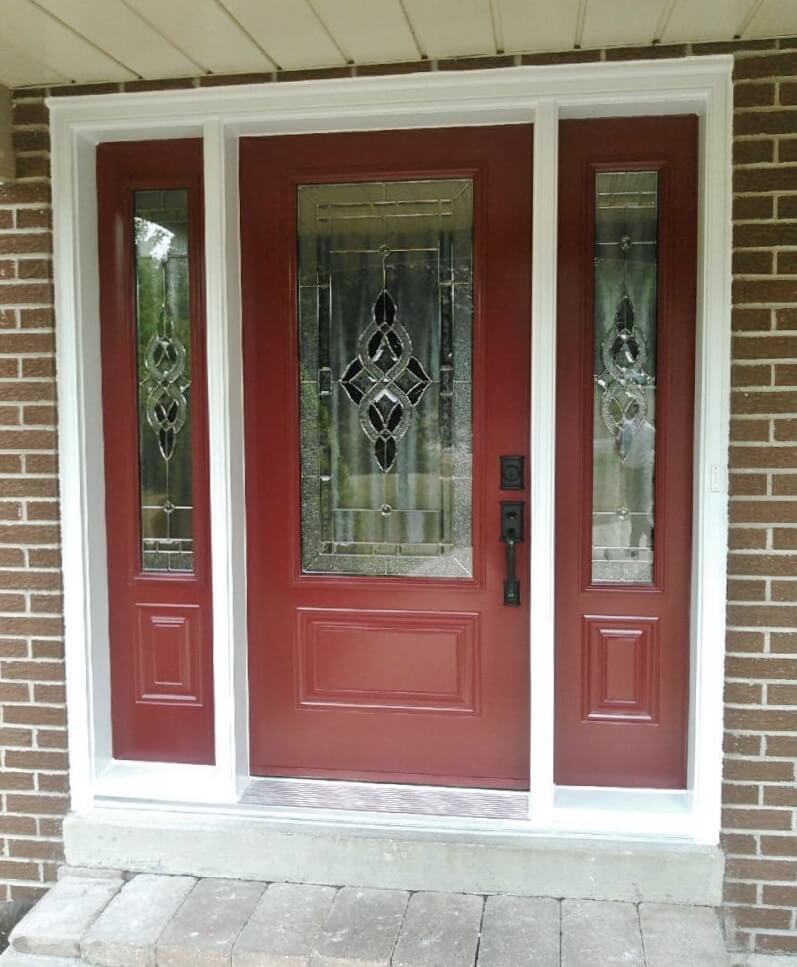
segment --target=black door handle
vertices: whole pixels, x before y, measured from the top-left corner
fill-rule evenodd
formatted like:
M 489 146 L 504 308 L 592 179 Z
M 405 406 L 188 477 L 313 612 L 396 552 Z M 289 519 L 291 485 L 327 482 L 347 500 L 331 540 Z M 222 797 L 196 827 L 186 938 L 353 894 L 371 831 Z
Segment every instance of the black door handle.
M 516 545 L 524 540 L 524 503 L 520 501 L 501 501 L 501 531 L 500 540 L 506 544 L 506 579 L 503 585 L 503 603 L 508 606 L 518 606 L 520 602 L 520 586 L 516 574 Z

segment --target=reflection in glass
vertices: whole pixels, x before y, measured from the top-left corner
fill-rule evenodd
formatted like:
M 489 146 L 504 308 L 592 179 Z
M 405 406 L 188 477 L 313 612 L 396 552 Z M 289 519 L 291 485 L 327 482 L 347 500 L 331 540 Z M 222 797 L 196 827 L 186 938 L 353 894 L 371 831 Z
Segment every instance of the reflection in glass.
M 138 421 L 140 468 L 140 501 L 143 571 L 193 571 L 193 548 L 190 387 L 191 383 L 187 192 L 183 190 L 155 191 L 135 191 L 134 214 L 138 388 Z
M 452 180 L 300 186 L 298 193 L 302 504 L 302 560 L 304 572 L 379 575 L 427 575 L 461 578 L 472 575 L 471 498 L 472 181 Z
M 656 171 L 598 172 L 595 184 L 594 319 L 594 375 L 592 562 L 592 582 L 600 583 L 647 584 L 653 581 L 654 539 L 654 488 L 658 243 L 658 176 Z

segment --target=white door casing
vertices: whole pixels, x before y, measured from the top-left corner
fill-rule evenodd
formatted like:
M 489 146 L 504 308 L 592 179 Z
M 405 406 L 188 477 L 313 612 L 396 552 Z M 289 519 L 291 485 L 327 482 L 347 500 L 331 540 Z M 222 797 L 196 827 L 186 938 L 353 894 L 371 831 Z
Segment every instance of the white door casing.
M 238 213 L 238 142 L 239 136 L 506 123 L 534 123 L 530 516 L 531 594 L 531 791 L 529 819 L 511 824 L 512 831 L 664 836 L 713 846 L 719 837 L 722 747 L 722 668 L 724 649 L 730 346 L 731 56 L 644 61 L 294 82 L 285 84 L 51 99 L 63 554 L 72 807 L 78 813 L 121 802 L 235 813 L 248 780 L 243 429 Z M 699 236 L 689 788 L 686 792 L 558 788 L 553 783 L 555 373 L 558 127 L 559 118 L 679 114 L 700 116 Z M 111 756 L 103 443 L 100 371 L 95 146 L 102 141 L 202 137 L 204 142 L 206 280 L 216 755 L 215 767 L 116 761 Z M 436 828 L 459 821 L 385 816 L 375 821 Z M 339 810 L 325 810 L 328 822 L 353 823 L 358 818 Z

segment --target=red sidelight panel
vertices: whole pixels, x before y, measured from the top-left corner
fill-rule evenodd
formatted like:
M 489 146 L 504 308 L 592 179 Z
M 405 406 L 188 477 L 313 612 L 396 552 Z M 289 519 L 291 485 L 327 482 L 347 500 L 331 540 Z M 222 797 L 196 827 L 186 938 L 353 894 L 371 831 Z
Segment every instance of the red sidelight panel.
M 214 763 L 214 749 L 203 251 L 202 144 L 197 140 L 103 144 L 97 154 L 103 417 L 105 458 L 113 749 L 115 758 L 203 764 Z
M 556 720 L 555 781 L 560 784 L 681 789 L 686 785 L 689 681 L 693 423 L 694 419 L 698 122 L 692 117 L 563 121 L 561 125 L 557 366 L 556 639 Z
M 501 497 L 526 500 L 525 481 L 512 494 L 500 491 L 500 455 L 528 456 L 531 178 L 532 133 L 527 126 L 242 139 L 241 167 L 251 765 L 254 774 L 528 789 L 529 776 L 528 543 L 518 551 L 519 606 L 503 604 L 507 551 L 500 539 Z M 376 488 L 388 488 L 438 426 L 438 386 L 453 395 L 454 443 L 443 444 L 454 464 L 472 452 L 472 477 L 455 493 L 451 516 L 472 514 L 472 560 L 463 555 L 459 573 L 451 571 L 452 553 L 436 554 L 446 538 L 430 539 L 408 574 L 397 537 L 374 540 L 373 558 L 383 570 L 369 574 L 360 564 L 368 538 L 358 536 L 358 521 L 395 521 L 405 484 L 415 497 L 438 494 L 457 473 L 429 469 L 402 477 L 392 502 L 366 499 Z M 454 389 L 444 382 L 449 359 L 442 318 L 452 305 L 472 316 L 472 334 L 453 346 Z M 388 444 L 373 431 L 382 414 L 355 405 L 369 394 L 378 404 L 384 366 L 384 384 L 404 409 L 401 423 L 393 409 L 386 417 Z M 321 426 L 332 440 L 329 467 L 325 448 L 301 447 Z M 339 485 L 336 510 L 325 519 L 322 497 L 329 480 Z M 466 236 L 473 249 L 465 265 L 446 258 Z M 455 384 L 462 369 L 472 373 L 472 405 Z M 426 241 L 418 238 L 429 212 L 444 212 Z M 318 399 L 323 418 L 302 417 L 305 398 Z M 444 291 L 432 312 L 416 293 Z M 335 555 L 347 541 L 361 549 Z M 461 364 L 472 344 L 472 367 Z M 460 199 L 474 199 L 466 217 Z M 336 217 L 350 225 L 336 234 Z

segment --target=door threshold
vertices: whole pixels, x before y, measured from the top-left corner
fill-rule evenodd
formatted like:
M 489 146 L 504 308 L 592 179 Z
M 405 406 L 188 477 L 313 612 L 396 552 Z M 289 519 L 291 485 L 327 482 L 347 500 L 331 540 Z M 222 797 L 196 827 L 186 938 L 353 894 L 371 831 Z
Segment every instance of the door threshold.
M 528 791 L 505 790 L 436 786 L 293 778 L 257 777 L 250 780 L 241 798 L 243 804 L 271 807 L 356 811 L 374 813 L 423 815 L 443 817 L 509 820 L 524 820 L 528 818 L 530 804 Z

